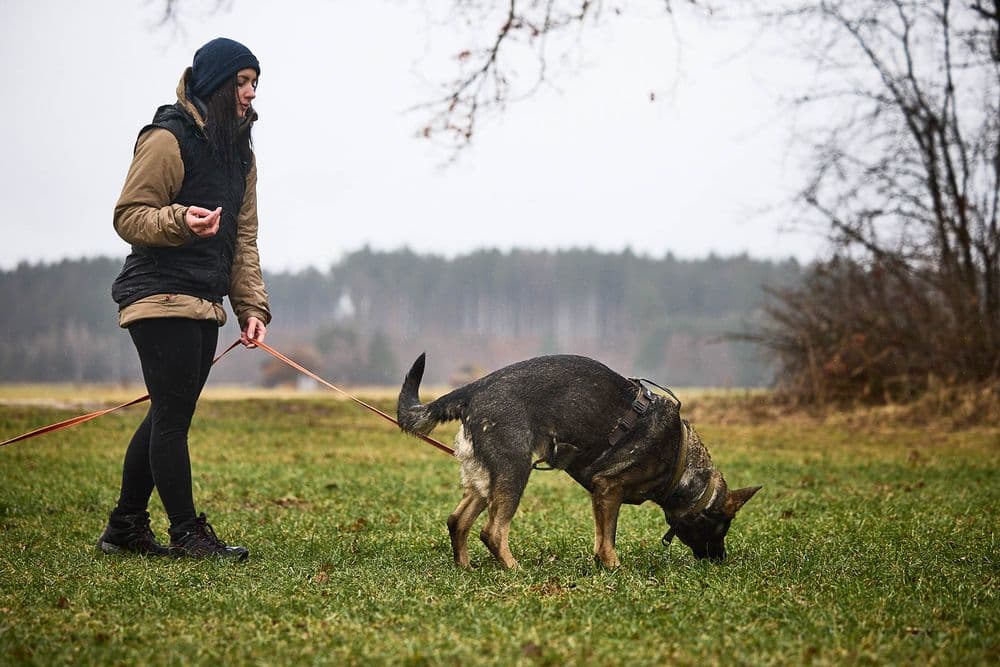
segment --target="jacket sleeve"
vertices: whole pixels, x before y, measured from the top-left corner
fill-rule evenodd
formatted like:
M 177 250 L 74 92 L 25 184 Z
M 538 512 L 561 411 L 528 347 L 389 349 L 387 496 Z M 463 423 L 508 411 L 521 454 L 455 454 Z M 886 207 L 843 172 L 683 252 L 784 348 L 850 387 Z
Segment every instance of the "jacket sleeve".
M 257 240 L 258 225 L 256 187 L 257 179 L 256 162 L 254 158 L 247 176 L 245 193 L 238 220 L 237 240 L 230 281 L 230 301 L 234 312 L 237 316 L 241 330 L 245 327 L 248 317 L 255 316 L 267 325 L 271 320 L 268 297 L 261 271 Z
M 154 128 L 142 134 L 137 142 L 134 156 L 120 197 L 114 210 L 114 227 L 121 238 L 131 244 L 141 246 L 178 246 L 196 237 L 183 220 L 188 207 L 171 203 L 183 183 L 184 169 L 177 140 L 170 131 L 160 128 Z

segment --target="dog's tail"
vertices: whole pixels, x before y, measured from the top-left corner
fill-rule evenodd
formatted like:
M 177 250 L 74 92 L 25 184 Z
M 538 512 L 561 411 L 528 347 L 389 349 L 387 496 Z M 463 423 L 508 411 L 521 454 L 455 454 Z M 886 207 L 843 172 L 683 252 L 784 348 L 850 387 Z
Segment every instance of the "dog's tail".
M 459 419 L 467 402 L 469 393 L 468 385 L 448 393 L 425 405 L 420 402 L 418 393 L 425 367 L 425 353 L 422 353 L 415 361 L 405 377 L 397 402 L 397 420 L 402 430 L 415 435 L 428 435 L 438 423 Z
M 401 429 L 406 432 L 418 435 L 428 435 L 437 424 L 437 420 L 432 419 L 427 406 L 420 403 L 419 396 L 419 388 L 425 368 L 425 353 L 421 353 L 405 376 L 397 403 L 397 420 Z
M 441 422 L 459 419 L 467 402 L 469 392 L 468 385 L 448 393 L 426 405 L 420 403 L 418 392 L 425 368 L 425 353 L 422 353 L 415 361 L 405 377 L 397 402 L 397 420 L 402 430 L 415 435 L 427 435 Z

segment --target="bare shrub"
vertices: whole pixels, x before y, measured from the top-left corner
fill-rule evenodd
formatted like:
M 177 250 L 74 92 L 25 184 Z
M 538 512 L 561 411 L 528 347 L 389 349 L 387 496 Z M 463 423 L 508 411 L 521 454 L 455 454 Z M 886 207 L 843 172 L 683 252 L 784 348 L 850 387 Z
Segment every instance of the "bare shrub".
M 780 386 L 798 402 L 907 400 L 922 394 L 936 378 L 952 383 L 977 383 L 1000 379 L 1000 235 L 997 228 L 1000 187 L 1000 12 L 997 1 L 976 3 L 829 0 L 800 4 L 775 19 L 816 38 L 813 55 L 818 65 L 817 89 L 802 98 L 802 104 L 830 104 L 850 111 L 815 133 L 812 176 L 801 197 L 804 204 L 830 231 L 835 258 L 816 266 L 800 288 L 774 291 L 767 322 L 755 338 L 774 354 L 781 367 Z

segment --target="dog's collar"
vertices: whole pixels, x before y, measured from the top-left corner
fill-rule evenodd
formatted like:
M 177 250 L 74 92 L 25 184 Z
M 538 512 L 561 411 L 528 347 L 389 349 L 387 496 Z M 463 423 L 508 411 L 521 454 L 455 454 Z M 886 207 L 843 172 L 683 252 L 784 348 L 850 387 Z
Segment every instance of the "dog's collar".
M 718 494 L 719 486 L 715 470 L 711 471 L 703 489 L 694 501 L 686 508 L 669 512 L 673 517 L 679 519 L 682 517 L 692 517 L 698 515 L 714 503 Z
M 690 433 L 689 428 L 685 422 L 681 419 L 681 436 L 674 463 L 672 475 L 666 483 L 653 489 L 650 495 L 651 498 L 668 498 L 676 489 L 687 467 L 687 459 L 689 447 Z
M 681 437 L 677 453 L 675 460 L 673 473 L 668 484 L 663 490 L 663 497 L 669 496 L 677 487 L 686 469 L 690 435 L 689 428 L 685 422 L 681 419 Z
M 668 513 L 668 524 L 672 519 L 677 520 L 684 516 L 691 517 L 696 517 L 713 504 L 717 496 L 719 487 L 715 474 L 711 474 L 704 488 L 698 498 L 691 507 L 682 512 L 678 512 L 672 517 Z M 675 528 L 671 525 L 668 531 L 664 535 L 661 540 L 664 545 L 669 546 L 676 533 Z
M 703 511 L 713 503 L 717 495 L 718 487 L 715 474 L 710 474 L 708 481 L 700 496 L 684 514 L 697 514 Z

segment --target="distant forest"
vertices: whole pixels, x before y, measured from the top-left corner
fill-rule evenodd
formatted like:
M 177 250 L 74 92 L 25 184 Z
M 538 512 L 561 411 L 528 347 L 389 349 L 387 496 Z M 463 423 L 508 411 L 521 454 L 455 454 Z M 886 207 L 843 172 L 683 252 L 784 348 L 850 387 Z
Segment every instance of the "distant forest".
M 760 320 L 765 287 L 792 287 L 802 280 L 804 269 L 793 260 L 777 262 L 755 260 L 744 256 L 683 261 L 672 256 L 656 259 L 625 252 L 614 254 L 585 250 L 550 251 L 480 251 L 450 259 L 408 251 L 376 252 L 367 248 L 351 253 L 325 271 L 265 272 L 274 319 L 269 329 L 269 342 L 337 383 L 396 385 L 414 358 L 422 351 L 428 352 L 427 383 L 455 384 L 514 361 L 541 354 L 572 353 L 595 357 L 623 374 L 646 377 L 677 386 L 760 386 L 772 383 L 770 367 L 753 346 L 726 338 L 745 331 Z M 136 383 L 142 379 L 128 333 L 118 328 L 109 288 L 121 265 L 121 259 L 101 258 L 23 265 L 0 273 L 0 332 L 0 382 L 51 381 Z M 215 382 L 270 384 L 296 381 L 262 352 L 239 351 L 212 372 Z M 220 334 L 220 348 L 239 336 L 233 317 Z

